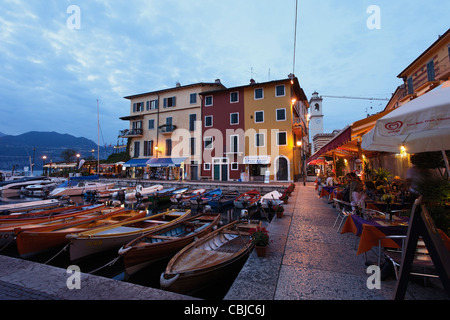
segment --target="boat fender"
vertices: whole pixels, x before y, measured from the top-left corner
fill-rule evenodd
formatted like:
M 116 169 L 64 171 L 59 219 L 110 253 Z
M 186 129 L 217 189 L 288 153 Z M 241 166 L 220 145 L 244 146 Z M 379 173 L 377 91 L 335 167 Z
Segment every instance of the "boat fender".
M 121 247 L 118 252 L 119 255 L 122 255 L 129 251 L 132 247 L 128 247 L 128 248 Z
M 180 275 L 178 274 L 174 276 L 174 277 L 170 279 L 166 279 L 164 276 L 164 272 L 162 272 L 160 278 L 160 286 L 163 288 L 167 288 L 169 287 L 178 279 Z

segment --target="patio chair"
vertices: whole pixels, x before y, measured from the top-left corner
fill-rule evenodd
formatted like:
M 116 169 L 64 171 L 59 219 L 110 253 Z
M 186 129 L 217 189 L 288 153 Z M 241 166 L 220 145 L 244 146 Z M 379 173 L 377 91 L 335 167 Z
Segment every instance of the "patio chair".
M 339 232 L 343 224 L 349 215 L 353 214 L 357 213 L 356 212 L 355 208 L 353 208 L 351 203 L 342 200 L 334 199 L 333 198 L 334 204 L 338 212 L 335 222 L 333 226 L 334 228 L 340 219 L 341 221 L 337 229 L 337 232 Z

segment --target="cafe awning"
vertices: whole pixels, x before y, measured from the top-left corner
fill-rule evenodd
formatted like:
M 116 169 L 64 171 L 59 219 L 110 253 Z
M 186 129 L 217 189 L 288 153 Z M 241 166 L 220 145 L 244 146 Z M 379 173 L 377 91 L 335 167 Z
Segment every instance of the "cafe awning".
M 123 164 L 123 167 L 145 167 L 147 166 L 147 162 L 151 159 L 147 158 L 145 159 L 132 159 Z
M 342 145 L 345 144 L 351 140 L 351 126 L 348 126 L 345 128 L 336 136 L 321 148 L 305 162 L 309 163 L 321 156 L 327 152 L 337 148 Z
M 150 167 L 180 167 L 181 165 L 187 158 L 151 158 L 146 164 Z

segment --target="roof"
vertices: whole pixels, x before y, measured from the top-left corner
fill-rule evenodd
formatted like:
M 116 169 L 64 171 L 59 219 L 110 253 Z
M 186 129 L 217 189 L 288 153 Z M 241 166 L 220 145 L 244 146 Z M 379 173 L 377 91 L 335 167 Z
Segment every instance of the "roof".
M 448 37 L 446 36 L 450 35 L 450 29 L 449 29 L 444 33 L 445 34 L 441 36 L 430 46 L 418 57 L 409 65 L 396 77 L 401 78 L 402 78 L 406 76 L 405 74 L 409 68 L 410 68 L 417 62 L 430 52 L 439 42 L 444 41 L 445 37 Z
M 226 88 L 224 85 L 219 82 L 214 82 L 210 83 L 204 82 L 199 82 L 201 83 L 196 83 L 182 86 L 178 86 L 171 88 L 164 89 L 150 92 L 133 95 L 127 96 L 123 98 L 128 99 L 132 99 L 141 97 L 149 95 L 153 95 L 165 93 L 175 91 L 196 87 L 213 86 L 217 86 L 221 87 Z

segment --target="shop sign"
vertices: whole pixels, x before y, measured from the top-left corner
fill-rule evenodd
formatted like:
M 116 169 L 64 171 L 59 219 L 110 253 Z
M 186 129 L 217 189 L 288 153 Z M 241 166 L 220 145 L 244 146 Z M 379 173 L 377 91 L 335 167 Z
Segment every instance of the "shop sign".
M 270 164 L 271 161 L 270 156 L 248 156 L 244 157 L 244 164 Z

